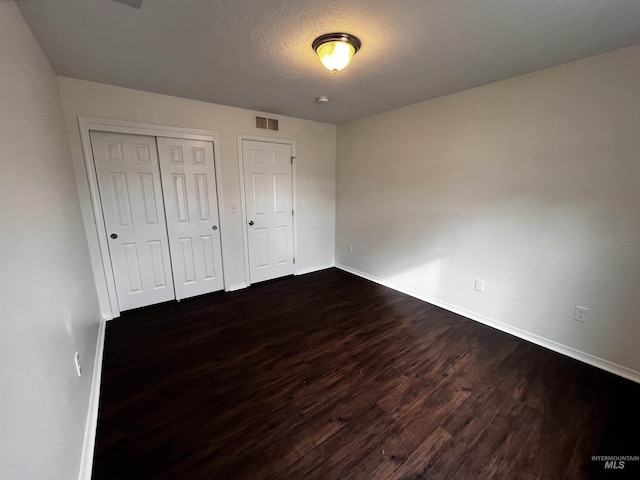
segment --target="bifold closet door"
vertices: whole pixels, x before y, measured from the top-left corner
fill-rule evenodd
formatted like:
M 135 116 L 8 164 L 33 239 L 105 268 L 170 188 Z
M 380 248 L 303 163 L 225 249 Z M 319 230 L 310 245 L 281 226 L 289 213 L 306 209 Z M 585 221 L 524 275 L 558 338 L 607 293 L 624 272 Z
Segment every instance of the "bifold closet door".
M 90 135 L 111 260 L 120 310 L 126 310 L 171 300 L 175 298 L 160 175 L 155 137 L 98 132 L 91 131 Z
M 177 139 L 158 137 L 157 140 L 161 171 L 175 290 L 177 300 L 216 291 L 223 289 L 222 260 L 213 146 L 211 142 Z

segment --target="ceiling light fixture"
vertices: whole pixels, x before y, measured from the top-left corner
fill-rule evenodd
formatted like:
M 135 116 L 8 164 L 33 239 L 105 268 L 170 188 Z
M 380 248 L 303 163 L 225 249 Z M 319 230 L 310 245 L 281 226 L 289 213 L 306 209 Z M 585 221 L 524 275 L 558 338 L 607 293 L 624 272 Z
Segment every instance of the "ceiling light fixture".
M 353 35 L 346 33 L 328 33 L 320 36 L 313 41 L 312 47 L 319 57 L 322 63 L 326 68 L 335 73 L 345 68 L 349 63 L 354 55 L 361 47 L 361 41 Z

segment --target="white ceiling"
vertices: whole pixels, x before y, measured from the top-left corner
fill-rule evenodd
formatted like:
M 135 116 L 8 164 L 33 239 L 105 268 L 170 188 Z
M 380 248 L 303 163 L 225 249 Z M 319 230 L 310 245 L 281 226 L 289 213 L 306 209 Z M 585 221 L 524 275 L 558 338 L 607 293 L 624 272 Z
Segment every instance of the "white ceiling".
M 332 123 L 338 123 L 623 47 L 640 42 L 640 0 L 231 0 L 143 0 L 140 11 L 108 0 L 25 0 L 17 3 L 58 75 Z M 359 36 L 364 46 L 345 70 L 335 75 L 322 67 L 310 46 L 315 36 L 334 31 L 345 31 Z M 332 101 L 325 105 L 315 104 L 316 96 L 327 95 Z

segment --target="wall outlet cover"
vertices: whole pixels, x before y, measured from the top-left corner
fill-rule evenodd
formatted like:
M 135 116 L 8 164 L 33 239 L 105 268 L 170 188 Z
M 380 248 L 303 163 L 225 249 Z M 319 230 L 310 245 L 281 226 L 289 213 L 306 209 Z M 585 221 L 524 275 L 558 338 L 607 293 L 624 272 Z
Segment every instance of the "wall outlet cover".
M 574 315 L 573 319 L 576 321 L 583 322 L 581 323 L 586 323 L 587 319 L 587 313 L 589 310 L 589 308 L 577 305 L 576 304 L 574 311 Z

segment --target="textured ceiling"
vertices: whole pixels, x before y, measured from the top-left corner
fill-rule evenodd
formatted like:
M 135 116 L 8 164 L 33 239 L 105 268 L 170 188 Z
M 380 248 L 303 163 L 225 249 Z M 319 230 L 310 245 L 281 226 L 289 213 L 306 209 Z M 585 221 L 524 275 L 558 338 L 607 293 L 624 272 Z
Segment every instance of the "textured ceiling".
M 143 0 L 140 11 L 109 0 L 24 0 L 17 3 L 58 75 L 332 123 L 342 122 L 578 59 L 640 42 L 640 0 L 216 0 Z M 317 35 L 334 31 L 345 31 L 360 36 L 364 46 L 345 70 L 335 75 L 323 68 L 310 46 Z M 325 95 L 331 98 L 330 104 L 315 104 L 315 97 Z

